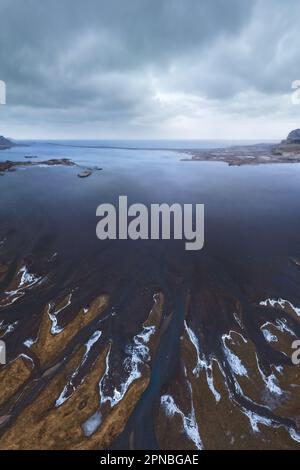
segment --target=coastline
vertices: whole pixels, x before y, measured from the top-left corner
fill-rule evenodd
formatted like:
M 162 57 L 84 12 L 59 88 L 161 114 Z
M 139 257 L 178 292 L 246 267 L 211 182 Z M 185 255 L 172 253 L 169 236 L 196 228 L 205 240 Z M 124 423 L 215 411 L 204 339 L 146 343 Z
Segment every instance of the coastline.
M 181 161 L 186 162 L 208 161 L 215 162 L 222 162 L 226 163 L 230 166 L 253 165 L 260 165 L 286 163 L 300 163 L 300 144 L 287 143 L 283 142 L 279 144 L 268 144 L 236 145 L 227 147 L 205 148 L 193 148 L 159 147 L 141 147 L 110 145 L 87 145 L 72 143 L 74 144 L 55 143 L 51 142 L 47 144 L 54 147 L 68 148 L 75 149 L 125 151 L 141 152 L 145 151 L 150 152 L 167 151 L 182 155 Z M 13 171 L 16 167 L 21 166 L 29 167 L 44 164 L 50 166 L 56 164 L 58 165 L 71 166 L 77 165 L 69 158 L 53 158 L 48 160 L 31 162 L 15 161 L 7 160 L 3 162 L 0 161 L 0 175 L 7 171 Z M 25 160 L 38 159 L 37 155 L 32 156 L 24 156 Z M 11 147 L 1 148 L 0 146 L 0 150 L 6 150 Z M 18 146 L 23 147 L 21 144 L 13 144 L 13 146 Z M 24 144 L 24 146 L 31 146 L 28 144 Z M 98 167 L 93 169 L 102 169 Z M 85 170 L 89 171 L 90 167 Z

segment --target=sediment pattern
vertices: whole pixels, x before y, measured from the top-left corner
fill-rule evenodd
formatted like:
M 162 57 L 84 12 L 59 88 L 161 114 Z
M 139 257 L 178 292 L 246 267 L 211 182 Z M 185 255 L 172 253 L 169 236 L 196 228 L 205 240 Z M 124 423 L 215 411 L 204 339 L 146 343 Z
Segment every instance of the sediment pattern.
M 8 235 L 2 238 L 0 276 L 0 338 L 7 343 L 8 364 L 0 366 L 0 449 L 67 449 L 152 448 L 171 449 L 271 448 L 300 449 L 299 367 L 291 362 L 291 343 L 300 336 L 300 297 L 298 293 L 300 266 L 297 256 L 240 265 L 230 265 L 201 254 L 186 266 L 186 271 L 180 271 L 181 261 L 160 255 L 152 259 L 144 251 L 132 258 L 132 250 L 122 254 L 123 264 L 118 266 L 118 252 L 114 259 L 105 250 L 74 269 L 73 263 L 61 262 L 59 254 L 50 247 L 42 253 L 34 252 L 16 259 L 12 257 Z

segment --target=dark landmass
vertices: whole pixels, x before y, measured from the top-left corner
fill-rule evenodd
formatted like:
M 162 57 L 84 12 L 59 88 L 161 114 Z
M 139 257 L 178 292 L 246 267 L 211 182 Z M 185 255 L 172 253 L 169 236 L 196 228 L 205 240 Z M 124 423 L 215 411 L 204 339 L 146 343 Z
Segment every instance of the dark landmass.
M 15 143 L 8 139 L 3 136 L 0 136 L 0 150 L 8 149 L 16 145 Z
M 200 150 L 186 150 L 182 152 L 191 156 L 181 160 L 186 161 L 218 161 L 227 163 L 231 166 L 249 165 L 253 165 L 273 163 L 300 163 L 300 144 L 292 143 L 282 143 L 275 145 L 264 145 L 242 146 L 237 146 L 224 149 Z
M 295 129 L 288 134 L 287 139 L 282 141 L 282 144 L 300 144 L 300 129 Z
M 45 161 L 33 162 L 29 161 L 25 162 L 16 161 L 18 162 L 10 161 L 8 160 L 4 162 L 0 162 L 0 174 L 4 174 L 4 172 L 9 171 L 13 171 L 18 167 L 25 167 L 23 166 L 29 167 L 41 165 L 53 166 L 54 165 L 73 166 L 76 164 L 69 159 L 65 158 L 62 159 L 50 159 Z

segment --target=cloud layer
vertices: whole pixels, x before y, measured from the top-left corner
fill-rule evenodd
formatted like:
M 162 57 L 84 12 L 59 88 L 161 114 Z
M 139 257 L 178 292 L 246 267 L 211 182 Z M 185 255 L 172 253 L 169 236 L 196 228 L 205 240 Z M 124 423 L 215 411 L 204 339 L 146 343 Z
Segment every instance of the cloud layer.
M 300 4 L 298 0 L 251 0 L 244 2 L 237 0 L 112 0 L 25 0 L 0 0 L 0 78 L 7 83 L 7 106 L 0 106 L 0 133 L 18 137 L 39 138 L 119 138 L 226 138 L 281 139 L 292 127 L 299 127 L 300 107 L 291 103 L 291 82 L 300 78 L 300 50 L 298 43 Z

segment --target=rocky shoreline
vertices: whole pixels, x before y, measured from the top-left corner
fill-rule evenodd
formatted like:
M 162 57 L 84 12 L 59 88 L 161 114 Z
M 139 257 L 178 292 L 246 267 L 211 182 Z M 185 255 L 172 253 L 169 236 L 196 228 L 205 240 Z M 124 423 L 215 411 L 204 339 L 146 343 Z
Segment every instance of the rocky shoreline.
M 0 162 L 0 175 L 2 175 L 7 171 L 13 171 L 18 167 L 29 167 L 42 165 L 51 166 L 58 165 L 69 166 L 73 166 L 76 164 L 67 158 L 63 158 L 61 159 L 50 159 L 45 161 L 33 162 L 29 161 L 23 162 L 18 161 L 16 162 L 8 160 L 4 162 Z
M 230 166 L 255 165 L 281 163 L 300 163 L 300 128 L 290 132 L 287 138 L 278 144 L 261 144 L 233 146 L 228 148 L 202 149 L 174 149 L 172 150 L 185 156 L 180 161 L 207 161 L 222 162 L 226 163 Z M 30 161 L 39 157 L 26 154 L 27 161 L 13 161 L 7 160 L 0 163 L 0 177 L 7 171 L 13 171 L 18 167 L 29 167 L 43 165 L 51 166 L 55 165 L 72 166 L 78 166 L 68 158 L 54 159 L 43 161 Z M 11 146 L 18 145 L 0 135 L 0 150 L 10 148 Z M 91 175 L 93 169 L 102 170 L 102 168 L 85 168 L 77 174 L 79 178 L 85 178 Z
M 200 150 L 195 149 L 191 150 L 183 150 L 182 153 L 190 155 L 190 157 L 182 158 L 182 161 L 215 161 L 227 163 L 231 166 L 252 165 L 275 163 L 300 163 L 300 129 L 297 129 L 290 132 L 287 138 L 279 144 L 260 144 L 245 146 L 235 146 L 228 148 L 219 148 L 207 150 Z
M 8 149 L 14 146 L 16 146 L 16 144 L 10 140 L 4 137 L 5 136 L 0 136 L 0 150 L 3 150 Z

